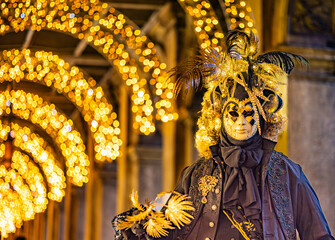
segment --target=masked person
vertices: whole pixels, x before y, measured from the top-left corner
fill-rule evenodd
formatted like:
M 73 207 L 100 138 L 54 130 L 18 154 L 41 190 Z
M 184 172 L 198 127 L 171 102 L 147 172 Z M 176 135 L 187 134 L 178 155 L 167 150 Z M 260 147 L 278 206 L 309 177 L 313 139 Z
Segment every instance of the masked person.
M 199 130 L 196 135 L 196 146 L 202 158 L 184 170 L 174 191 L 190 196 L 195 211 L 190 211 L 193 217 L 191 223 L 180 228 L 168 229 L 168 234 L 160 239 L 218 240 L 257 239 L 267 239 L 290 240 L 297 239 L 297 230 L 301 240 L 324 240 L 333 239 L 316 195 L 299 165 L 294 163 L 281 153 L 274 151 L 278 135 L 283 128 L 285 119 L 279 111 L 283 104 L 277 85 L 293 68 L 296 62 L 309 63 L 300 56 L 283 52 L 272 52 L 257 56 L 257 42 L 254 36 L 236 31 L 228 33 L 224 52 L 213 49 L 206 49 L 193 59 L 173 69 L 177 79 L 175 87 L 177 93 L 185 86 L 188 90 L 204 86 L 207 90 L 203 99 L 201 115 L 198 121 Z M 137 224 L 137 231 L 123 231 L 123 236 L 118 239 L 150 239 L 144 228 Z

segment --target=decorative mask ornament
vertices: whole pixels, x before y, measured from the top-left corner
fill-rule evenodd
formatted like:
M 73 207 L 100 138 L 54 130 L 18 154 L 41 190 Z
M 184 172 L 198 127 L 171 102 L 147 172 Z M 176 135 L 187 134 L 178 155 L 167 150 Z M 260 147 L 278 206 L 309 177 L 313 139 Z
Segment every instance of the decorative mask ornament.
M 233 31 L 228 34 L 222 51 L 212 48 L 201 50 L 198 55 L 191 59 L 172 69 L 172 76 L 176 76 L 175 90 L 176 96 L 183 87 L 186 91 L 195 90 L 203 86 L 207 89 L 203 98 L 201 116 L 198 121 L 198 125 L 199 129 L 196 135 L 196 145 L 200 155 L 206 158 L 212 157 L 208 146 L 217 144 L 219 136 L 220 130 L 223 124 L 229 135 L 245 139 L 250 138 L 255 132 L 255 124 L 260 135 L 269 134 L 267 133 L 262 133 L 261 118 L 264 120 L 265 125 L 272 124 L 283 125 L 284 118 L 277 113 L 282 106 L 282 102 L 277 84 L 281 83 L 281 79 L 286 77 L 293 69 L 296 63 L 301 63 L 308 66 L 307 60 L 301 56 L 290 53 L 278 51 L 257 55 L 257 40 L 252 32 L 250 36 L 243 32 L 237 31 Z M 235 131 L 232 126 L 243 116 L 248 123 L 248 129 Z M 246 109 L 251 110 L 245 112 L 253 112 L 253 118 L 243 115 Z M 243 93 L 246 97 L 240 98 L 238 89 L 243 89 Z M 229 108 L 236 107 L 233 111 Z
M 257 127 L 255 115 L 251 101 L 248 99 L 241 101 L 232 97 L 230 100 L 226 102 L 224 109 L 223 116 L 223 126 L 225 129 L 227 134 L 231 137 L 237 140 L 247 140 L 256 134 L 257 130 Z

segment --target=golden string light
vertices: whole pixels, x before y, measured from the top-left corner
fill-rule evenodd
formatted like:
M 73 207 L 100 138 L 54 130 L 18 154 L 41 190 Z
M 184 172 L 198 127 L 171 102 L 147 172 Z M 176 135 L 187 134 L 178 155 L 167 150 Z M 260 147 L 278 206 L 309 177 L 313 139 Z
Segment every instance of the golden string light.
M 0 196 L 1 194 L 0 203 L 0 231 L 3 237 L 7 237 L 8 232 L 15 232 L 16 228 L 21 227 L 23 222 L 34 218 L 35 213 L 43 212 L 46 209 L 48 201 L 46 197 L 46 187 L 43 180 L 43 177 L 38 168 L 30 161 L 29 156 L 18 151 L 14 151 L 12 158 L 11 168 L 7 169 L 4 165 L 0 165 Z M 3 158 L 5 146 L 3 143 L 0 147 L 0 157 Z
M 119 122 L 111 104 L 109 104 L 101 87 L 95 85 L 95 81 L 91 78 L 86 80 L 83 74 L 78 67 L 71 67 L 62 59 L 50 52 L 38 51 L 33 53 L 28 49 L 20 50 L 14 49 L 0 52 L 0 83 L 6 81 L 14 81 L 19 82 L 23 80 L 41 83 L 47 86 L 53 86 L 60 93 L 66 95 L 71 102 L 78 107 L 93 134 L 94 139 L 96 143 L 95 149 L 96 153 L 96 159 L 102 161 L 106 159 L 112 160 L 119 156 L 119 147 L 122 143 L 118 136 L 120 133 Z
M 214 10 L 211 5 L 209 0 L 179 0 L 179 2 L 184 9 L 186 13 L 192 17 L 193 21 L 194 28 L 197 36 L 200 43 L 201 48 L 214 47 L 218 47 L 222 46 L 221 40 L 223 39 L 224 35 Z M 223 0 L 225 9 L 224 14 L 226 19 L 226 23 L 229 30 L 238 29 L 242 30 L 249 34 L 251 30 L 255 35 L 257 32 L 253 18 L 252 14 L 252 10 L 250 6 L 246 0 Z
M 55 159 L 56 159 L 52 149 L 42 137 L 35 133 L 31 132 L 30 128 L 26 127 L 22 127 L 16 123 L 12 123 L 9 125 L 5 124 L 0 121 L 0 138 L 5 142 L 10 131 L 14 138 L 13 143 L 14 146 L 26 152 L 30 153 L 34 160 L 40 167 L 46 177 L 46 179 L 48 186 L 48 193 L 47 195 L 49 199 L 54 200 L 60 202 L 65 194 L 64 190 L 66 186 L 65 179 L 66 181 L 65 175 L 63 171 Z M 2 151 L 5 149 L 0 149 Z
M 247 0 L 225 0 L 225 13 L 227 17 L 227 24 L 230 30 L 237 29 L 243 30 L 248 34 L 251 30 L 255 35 L 257 32 L 254 21 L 253 19 L 251 6 L 249 5 Z
M 129 57 L 129 53 L 119 51 L 123 59 L 114 61 L 114 64 L 121 65 L 120 72 L 127 85 L 132 86 L 133 94 L 131 98 L 134 104 L 132 108 L 133 113 L 135 113 L 135 119 L 134 128 L 139 128 L 141 132 L 148 134 L 155 131 L 151 114 L 153 110 L 153 101 L 148 93 L 145 92 L 144 86 L 148 85 L 148 83 L 153 87 L 153 91 L 157 98 L 158 99 L 154 105 L 157 111 L 156 119 L 165 122 L 178 118 L 178 114 L 173 111 L 173 104 L 172 100 L 173 96 L 173 83 L 166 82 L 167 77 L 166 68 L 166 64 L 160 62 L 154 47 L 154 43 L 148 42 L 148 38 L 141 34 L 141 30 L 129 25 L 125 25 L 126 21 L 126 17 L 122 14 L 115 11 L 115 9 L 111 8 L 107 17 L 99 21 L 100 24 L 105 27 L 114 34 L 120 34 L 123 39 L 125 39 L 126 46 L 134 50 L 134 51 L 138 56 L 138 60 L 143 67 L 144 73 L 151 72 L 151 79 L 148 81 L 144 78 L 139 80 L 138 72 L 135 66 L 126 66 L 122 64 L 128 64 L 133 61 L 131 58 L 127 59 L 124 57 Z M 104 45 L 104 52 L 114 53 L 114 50 L 110 51 L 110 46 Z M 121 48 L 123 49 L 124 45 L 120 43 Z M 111 55 L 107 55 L 111 58 L 115 58 Z M 100 30 L 101 37 L 103 34 Z M 142 111 L 143 112 L 145 117 L 143 117 Z
M 142 133 L 149 134 L 155 131 L 153 112 L 155 106 L 157 109 L 156 119 L 166 122 L 178 118 L 178 114 L 174 113 L 172 100 L 173 96 L 172 90 L 173 86 L 165 81 L 167 77 L 165 72 L 166 64 L 160 62 L 156 54 L 153 43 L 148 41 L 147 37 L 141 34 L 141 31 L 126 23 L 126 19 L 124 15 L 120 14 L 115 14 L 115 9 L 109 7 L 108 3 L 100 3 L 97 1 L 67 0 L 69 1 L 56 0 L 46 1 L 38 0 L 33 2 L 12 0 L 13 1 L 1 3 L 0 7 L 1 11 L 0 18 L 1 23 L 0 28 L 0 33 L 4 34 L 10 31 L 22 31 L 28 28 L 38 31 L 46 29 L 70 33 L 74 36 L 80 39 L 84 39 L 95 47 L 108 58 L 110 62 L 117 66 L 122 77 L 128 86 L 130 86 L 133 93 L 131 97 L 133 104 L 132 110 L 135 116 L 134 128 L 139 128 Z M 139 62 L 144 73 L 151 72 L 151 79 L 140 78 L 138 68 L 135 62 Z M 154 87 L 153 91 L 158 97 L 155 105 L 146 87 L 148 83 Z M 130 48 L 134 49 L 135 55 L 138 56 L 138 61 L 131 57 L 125 48 L 125 44 Z M 119 42 L 119 40 L 114 38 L 115 34 L 126 43 L 124 44 Z
M 179 0 L 179 2 L 184 9 L 186 13 L 192 17 L 194 29 L 199 41 L 201 48 L 218 47 L 222 46 L 222 40 L 224 35 L 216 15 L 211 5 L 209 0 L 205 0 L 201 1 L 197 0 Z
M 68 119 L 65 115 L 59 112 L 54 104 L 49 104 L 36 94 L 28 93 L 21 90 L 13 91 L 5 91 L 0 94 L 0 115 L 8 114 L 12 114 L 17 117 L 31 122 L 36 125 L 38 125 L 48 133 L 55 140 L 66 160 L 67 174 L 75 185 L 80 186 L 88 181 L 88 167 L 90 163 L 88 157 L 85 152 L 85 145 L 84 145 L 80 134 L 75 128 L 72 121 Z

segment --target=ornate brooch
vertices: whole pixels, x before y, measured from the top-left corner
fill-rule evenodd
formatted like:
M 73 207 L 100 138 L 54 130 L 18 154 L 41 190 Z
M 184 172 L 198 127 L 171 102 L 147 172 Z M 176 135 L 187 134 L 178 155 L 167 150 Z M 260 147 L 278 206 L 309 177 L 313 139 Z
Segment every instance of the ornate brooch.
M 211 191 L 214 191 L 214 189 L 218 182 L 218 179 L 213 176 L 205 175 L 200 179 L 198 184 L 198 188 L 202 195 L 203 196 L 201 201 L 203 204 L 207 203 L 207 199 L 206 198 L 207 194 Z

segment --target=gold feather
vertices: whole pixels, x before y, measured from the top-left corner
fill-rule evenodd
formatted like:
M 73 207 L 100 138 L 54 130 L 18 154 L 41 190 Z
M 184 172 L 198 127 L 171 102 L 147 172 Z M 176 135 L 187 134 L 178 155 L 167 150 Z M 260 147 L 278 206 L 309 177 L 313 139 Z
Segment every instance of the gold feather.
M 153 237 L 156 238 L 160 238 L 162 236 L 167 236 L 168 232 L 168 231 L 164 229 L 161 225 L 156 222 L 155 221 L 154 219 L 150 219 L 144 224 L 144 228 L 145 228 L 148 235 Z
M 144 223 L 144 228 L 145 228 L 148 235 L 155 238 L 159 238 L 163 236 L 167 236 L 168 235 L 168 231 L 165 229 L 173 229 L 172 225 L 171 227 L 171 222 L 167 220 L 162 212 L 158 212 L 156 213 L 152 213 L 149 219 L 149 220 Z
M 174 195 L 170 198 L 166 207 L 165 215 L 168 220 L 169 220 L 180 229 L 181 226 L 184 226 L 184 224 L 189 224 L 193 218 L 194 217 L 185 211 L 193 211 L 195 210 L 193 206 L 192 207 L 192 202 L 187 200 L 187 199 L 191 198 L 185 195 L 183 195 L 175 194 L 177 195 Z
M 279 67 L 273 64 L 269 63 L 258 63 L 254 65 L 253 64 L 254 70 L 254 74 L 259 78 L 257 78 L 259 82 L 257 83 L 261 86 L 263 86 L 269 83 L 284 84 L 278 79 L 282 79 L 283 76 L 287 76 L 287 74 Z
M 152 205 L 151 205 L 144 211 L 142 211 L 138 214 L 131 216 L 127 216 L 126 221 L 137 223 L 135 222 L 142 222 L 140 221 L 145 220 L 152 211 L 154 206 Z
M 131 216 L 127 216 L 124 220 L 118 220 L 114 225 L 115 230 L 126 230 L 131 228 L 134 224 L 138 223 L 142 223 L 145 229 L 147 234 L 152 237 L 157 238 L 168 235 L 167 229 L 174 229 L 173 224 L 179 228 L 185 224 L 189 224 L 194 217 L 185 211 L 194 211 L 191 201 L 188 201 L 189 197 L 175 192 L 172 192 L 175 194 L 170 199 L 166 207 L 166 212 L 154 212 L 153 209 L 155 206 L 157 199 L 162 196 L 169 192 L 163 192 L 157 195 L 156 199 L 151 203 L 147 202 L 146 208 L 138 202 L 138 195 L 136 191 L 133 191 L 131 195 L 131 200 L 139 213 Z
M 132 193 L 130 196 L 132 202 L 134 207 L 138 209 L 140 211 L 145 211 L 145 208 L 139 203 L 138 198 L 138 194 L 136 190 L 135 192 L 133 188 Z
M 127 230 L 131 228 L 135 223 L 136 222 L 132 222 L 119 220 L 115 223 L 113 223 L 115 230 Z

